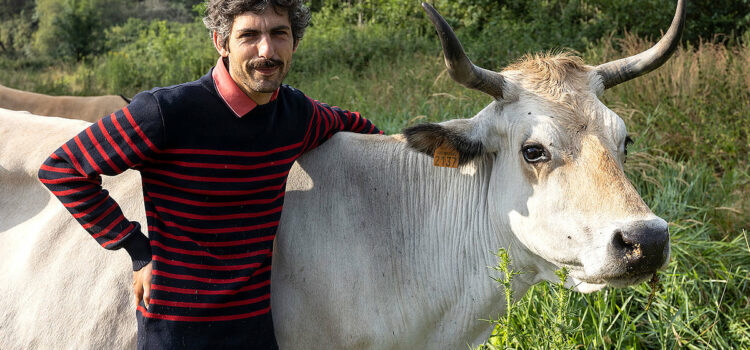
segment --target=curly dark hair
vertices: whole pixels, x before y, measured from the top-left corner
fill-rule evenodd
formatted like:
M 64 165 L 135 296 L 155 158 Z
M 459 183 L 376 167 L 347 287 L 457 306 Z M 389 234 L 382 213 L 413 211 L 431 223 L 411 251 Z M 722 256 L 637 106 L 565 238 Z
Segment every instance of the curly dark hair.
M 209 30 L 211 36 L 215 30 L 219 38 L 221 45 L 226 48 L 233 23 L 235 17 L 244 13 L 249 12 L 260 14 L 270 6 L 278 13 L 283 10 L 287 11 L 291 25 L 295 45 L 301 40 L 308 25 L 311 17 L 309 8 L 304 5 L 302 0 L 206 0 L 206 16 L 202 19 L 205 25 Z

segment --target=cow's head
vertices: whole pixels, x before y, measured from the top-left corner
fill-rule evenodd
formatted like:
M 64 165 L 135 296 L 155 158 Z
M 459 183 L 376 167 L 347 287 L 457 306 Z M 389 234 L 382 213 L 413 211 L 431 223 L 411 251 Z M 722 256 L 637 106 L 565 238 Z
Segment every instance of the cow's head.
M 422 4 L 435 25 L 442 44 L 449 73 L 459 83 L 493 96 L 496 100 L 472 118 L 435 124 L 422 124 L 404 130 L 409 146 L 430 156 L 439 145 L 448 143 L 460 153 L 460 164 L 470 163 L 476 157 L 488 154 L 493 158 L 489 207 L 495 230 L 511 231 L 527 250 L 558 267 L 566 267 L 579 291 L 592 291 L 607 285 L 624 286 L 645 280 L 668 262 L 670 251 L 668 224 L 652 213 L 622 171 L 629 139 L 621 118 L 600 102 L 598 96 L 606 89 L 646 73 L 660 66 L 676 50 L 684 21 L 684 0 L 679 0 L 675 17 L 666 35 L 652 48 L 637 55 L 596 66 L 585 65 L 580 58 L 568 54 L 529 56 L 499 72 L 485 70 L 471 63 L 449 25 L 429 4 Z

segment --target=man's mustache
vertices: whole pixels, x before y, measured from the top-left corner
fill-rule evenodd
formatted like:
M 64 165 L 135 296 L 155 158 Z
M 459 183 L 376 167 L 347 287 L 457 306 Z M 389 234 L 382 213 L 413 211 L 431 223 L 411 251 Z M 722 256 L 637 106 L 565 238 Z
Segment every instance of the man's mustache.
M 258 60 L 254 60 L 249 63 L 249 68 L 253 69 L 264 68 L 271 68 L 283 65 L 283 63 L 281 60 L 271 59 L 256 59 Z

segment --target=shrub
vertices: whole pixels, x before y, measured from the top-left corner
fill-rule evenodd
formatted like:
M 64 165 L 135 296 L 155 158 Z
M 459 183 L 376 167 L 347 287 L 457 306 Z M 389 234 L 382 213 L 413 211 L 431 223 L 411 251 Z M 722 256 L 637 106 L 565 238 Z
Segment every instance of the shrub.
M 25 11 L 0 21 L 0 54 L 12 57 L 17 57 L 23 54 L 28 47 L 28 38 L 32 37 L 34 30 L 33 21 L 29 12 Z
M 105 90 L 131 95 L 143 90 L 158 86 L 167 86 L 197 79 L 208 71 L 215 63 L 218 56 L 210 41 L 204 26 L 199 22 L 182 23 L 159 21 L 146 22 L 138 20 L 130 20 L 124 26 L 113 28 L 108 31 L 108 37 L 114 42 L 119 42 L 122 46 L 97 59 L 94 63 L 97 79 L 102 83 Z

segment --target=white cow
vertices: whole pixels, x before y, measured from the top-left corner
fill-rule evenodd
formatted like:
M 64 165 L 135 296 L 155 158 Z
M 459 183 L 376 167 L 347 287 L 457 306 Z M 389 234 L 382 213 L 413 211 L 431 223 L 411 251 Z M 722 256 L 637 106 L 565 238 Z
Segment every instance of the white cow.
M 30 92 L 14 89 L 0 85 L 0 108 L 22 111 L 27 111 L 37 115 L 62 117 L 66 118 L 83 120 L 93 122 L 118 110 L 130 103 L 125 97 L 114 95 L 92 96 L 54 96 Z
M 584 65 L 579 58 L 564 55 L 531 57 L 497 74 L 470 64 L 451 30 L 432 8 L 425 5 L 440 34 L 451 76 L 463 84 L 491 94 L 497 99 L 471 119 L 417 126 L 405 130 L 405 135 L 383 136 L 341 133 L 298 160 L 289 177 L 285 207 L 277 238 L 272 279 L 272 307 L 278 340 L 282 349 L 455 349 L 487 338 L 491 325 L 477 320 L 504 313 L 503 292 L 491 278 L 497 248 L 508 248 L 520 274 L 513 281 L 514 296 L 519 297 L 533 284 L 543 280 L 557 281 L 554 271 L 565 266 L 571 273 L 571 286 L 585 292 L 642 282 L 667 263 L 670 249 L 667 223 L 650 212 L 622 171 L 627 140 L 624 122 L 596 98 L 603 90 L 655 68 L 673 51 L 681 30 L 685 4 L 681 0 L 672 27 L 656 46 L 643 54 L 594 67 Z M 130 289 L 130 263 L 126 254 L 103 251 L 69 216 L 62 206 L 46 192 L 33 175 L 45 156 L 88 124 L 54 118 L 39 118 L 0 109 L 0 216 L 0 349 L 52 348 L 89 349 L 133 348 L 135 331 L 135 305 Z M 130 219 L 144 220 L 138 174 L 128 173 L 104 182 Z M 441 144 L 457 150 L 462 166 L 457 169 L 433 167 L 430 155 Z

